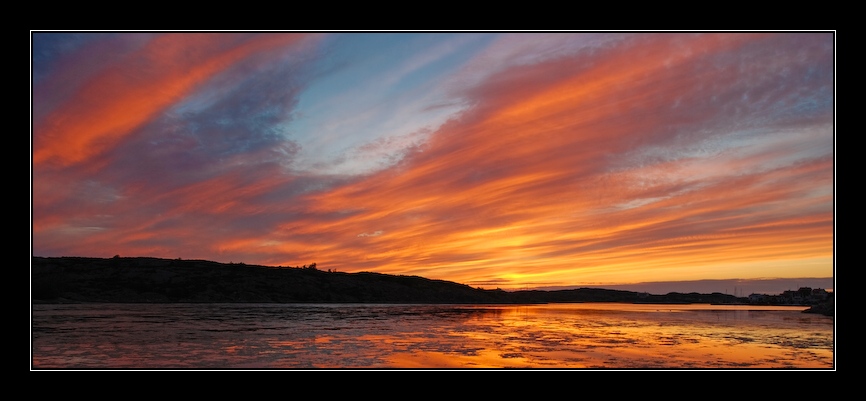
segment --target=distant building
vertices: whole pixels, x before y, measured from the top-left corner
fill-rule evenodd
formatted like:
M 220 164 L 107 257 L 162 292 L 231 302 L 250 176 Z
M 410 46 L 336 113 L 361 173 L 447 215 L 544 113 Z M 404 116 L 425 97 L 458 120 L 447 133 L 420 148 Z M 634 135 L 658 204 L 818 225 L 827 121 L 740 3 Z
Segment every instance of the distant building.
M 765 294 L 761 294 L 753 293 L 755 294 L 750 294 L 748 297 L 750 303 L 762 303 L 767 301 L 769 297 L 769 296 Z
M 829 297 L 829 293 L 824 289 L 817 288 L 812 290 L 811 297 L 819 301 L 826 301 Z
M 793 305 L 812 305 L 827 301 L 830 297 L 830 293 L 823 289 L 813 289 L 809 287 L 802 287 L 797 290 L 788 290 L 778 295 L 754 294 L 749 295 L 749 303 L 754 304 Z

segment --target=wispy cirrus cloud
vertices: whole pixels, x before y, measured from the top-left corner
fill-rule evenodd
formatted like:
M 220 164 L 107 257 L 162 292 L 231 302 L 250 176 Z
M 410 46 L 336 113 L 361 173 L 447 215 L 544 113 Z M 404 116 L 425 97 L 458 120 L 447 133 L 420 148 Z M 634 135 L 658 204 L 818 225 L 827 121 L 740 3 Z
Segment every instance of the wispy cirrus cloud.
M 159 34 L 105 38 L 123 55 L 101 66 L 84 63 L 76 85 L 60 85 L 63 69 L 44 69 L 34 90 L 33 213 L 34 252 L 41 254 L 136 254 L 282 265 L 317 264 L 342 271 L 376 270 L 506 288 L 547 285 L 770 277 L 819 277 L 833 275 L 833 33 L 672 33 L 668 34 L 437 35 L 323 35 L 164 36 Z M 100 50 L 79 39 L 65 54 L 71 61 Z M 43 88 L 59 88 L 57 98 L 41 95 Z M 363 64 L 356 55 L 382 49 Z M 349 48 L 359 53 L 341 56 Z
M 787 113 L 777 106 L 793 94 L 779 92 L 765 102 L 753 105 L 740 93 L 747 88 L 778 87 L 785 78 L 774 69 L 758 74 L 739 74 L 764 63 L 762 46 L 785 45 L 800 49 L 803 44 L 781 35 L 691 35 L 636 38 L 603 52 L 551 60 L 507 70 L 466 93 L 478 106 L 442 128 L 405 163 L 357 183 L 326 192 L 314 202 L 324 216 L 351 207 L 359 212 L 341 223 L 359 226 L 344 232 L 353 233 L 374 224 L 390 234 L 380 242 L 351 246 L 352 240 L 341 237 L 342 226 L 333 227 L 334 242 L 345 244 L 329 263 L 368 261 L 366 266 L 399 273 L 414 271 L 465 280 L 568 281 L 567 277 L 617 276 L 619 280 L 636 280 L 665 270 L 684 277 L 722 267 L 786 253 L 793 259 L 808 259 L 831 255 L 832 196 L 831 109 L 825 101 L 822 114 L 816 111 L 801 130 L 790 130 L 791 121 L 780 118 L 778 124 L 768 124 L 768 115 Z M 797 65 L 801 50 L 796 50 L 783 68 L 806 75 L 811 67 Z M 792 199 L 817 207 L 796 208 L 796 218 L 778 205 Z M 786 226 L 774 232 L 752 229 L 758 221 Z M 832 77 L 825 75 L 813 97 L 824 98 Z M 812 48 L 814 58 L 826 58 L 826 44 Z M 775 146 L 789 142 L 800 145 L 787 148 Z M 782 232 L 798 233 L 795 239 Z M 776 149 L 772 155 L 760 149 Z

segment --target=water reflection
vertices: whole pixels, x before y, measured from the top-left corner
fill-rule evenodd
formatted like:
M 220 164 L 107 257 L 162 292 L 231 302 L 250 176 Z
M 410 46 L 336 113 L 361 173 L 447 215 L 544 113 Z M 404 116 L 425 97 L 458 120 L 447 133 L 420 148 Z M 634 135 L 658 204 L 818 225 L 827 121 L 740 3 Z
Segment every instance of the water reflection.
M 91 304 L 87 305 L 33 305 L 31 328 L 32 367 L 36 368 L 231 369 L 258 368 L 314 369 L 319 368 L 617 368 L 667 369 L 674 368 L 796 368 L 823 369 L 834 368 L 833 318 L 802 314 L 802 308 L 689 305 L 567 304 L 504 306 L 474 305 L 418 305 L 184 304 Z

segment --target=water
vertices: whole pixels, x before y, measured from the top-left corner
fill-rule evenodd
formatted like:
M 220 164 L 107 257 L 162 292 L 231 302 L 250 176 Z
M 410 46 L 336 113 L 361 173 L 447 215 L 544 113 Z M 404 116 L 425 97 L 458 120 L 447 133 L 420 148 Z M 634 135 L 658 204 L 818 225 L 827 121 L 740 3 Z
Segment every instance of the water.
M 666 369 L 834 369 L 834 325 L 832 317 L 801 313 L 804 307 L 765 307 L 722 305 L 650 305 L 588 303 L 535 305 L 413 305 L 299 304 L 114 304 L 32 305 L 31 321 L 31 369 L 469 369 L 473 368 Z

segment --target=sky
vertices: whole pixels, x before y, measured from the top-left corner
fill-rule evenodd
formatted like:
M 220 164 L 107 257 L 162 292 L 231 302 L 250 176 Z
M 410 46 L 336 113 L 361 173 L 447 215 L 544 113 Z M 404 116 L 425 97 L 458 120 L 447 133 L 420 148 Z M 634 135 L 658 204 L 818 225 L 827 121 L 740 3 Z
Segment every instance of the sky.
M 31 31 L 31 256 L 150 256 L 278 266 L 317 265 L 319 270 L 415 275 L 487 288 L 512 289 L 626 285 L 635 283 L 834 278 L 835 32 L 73 32 Z

